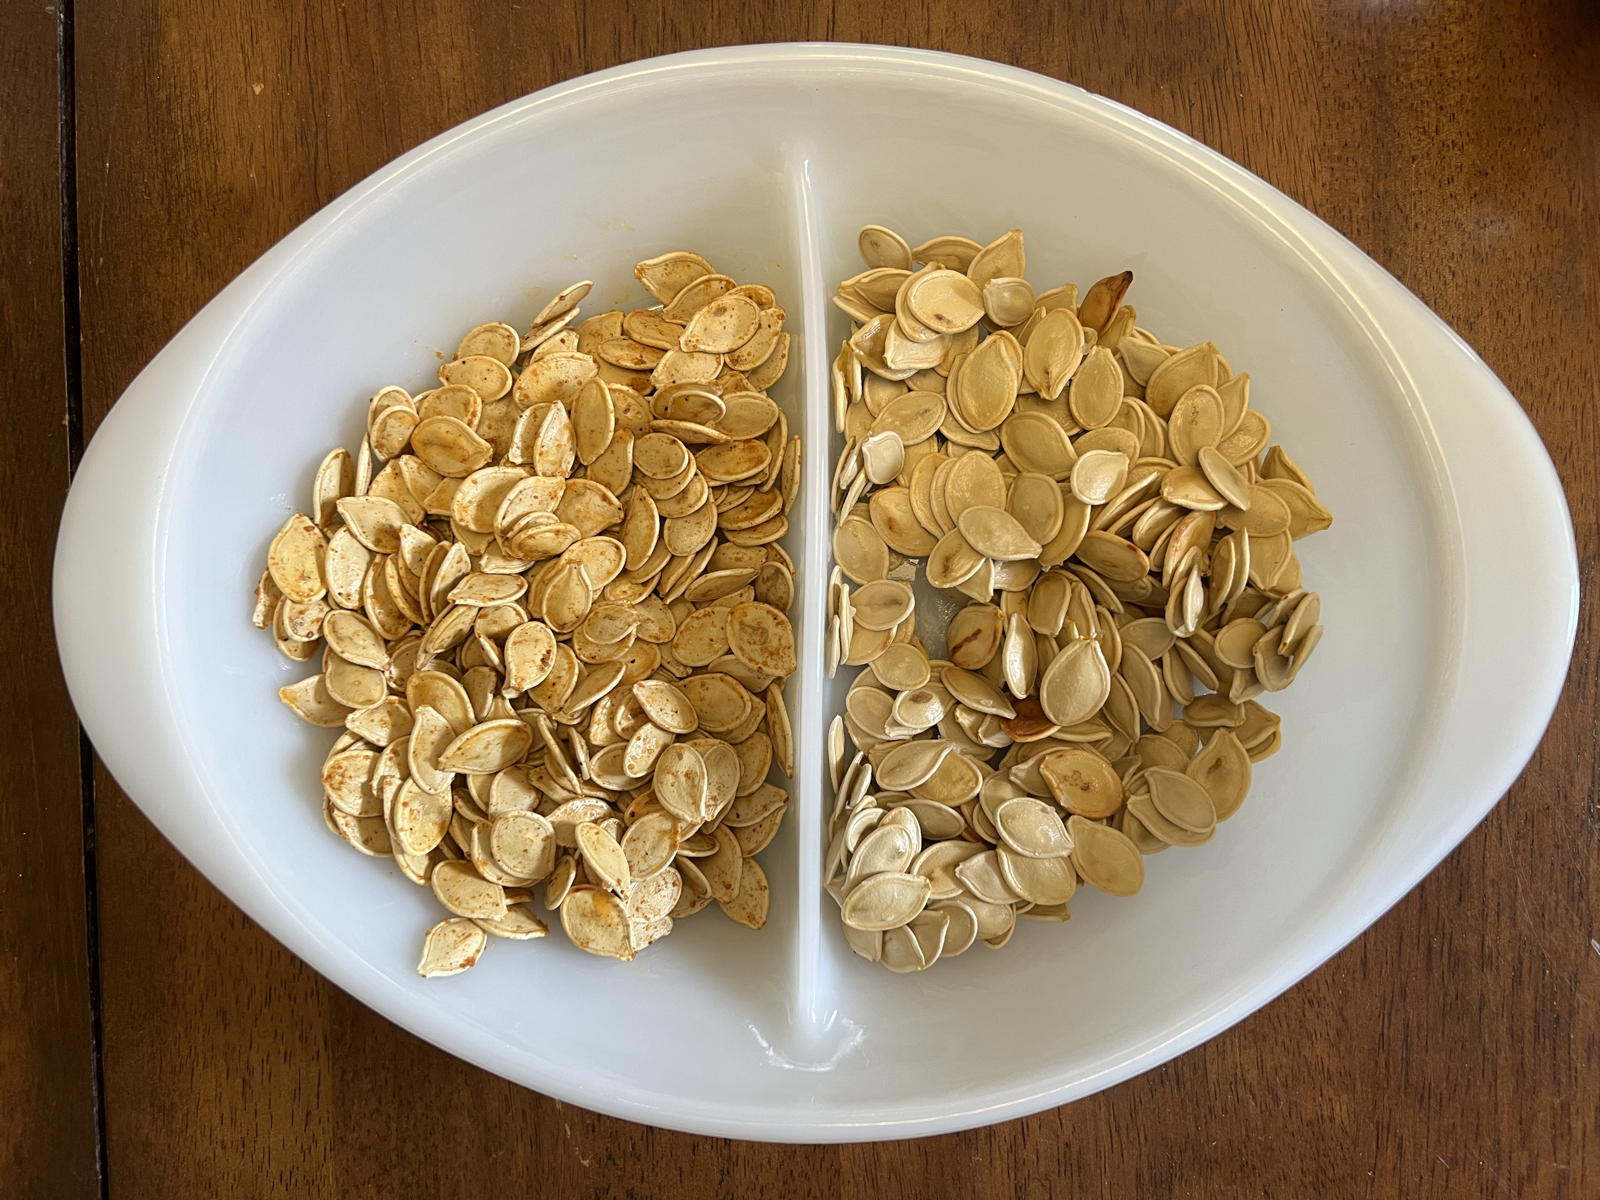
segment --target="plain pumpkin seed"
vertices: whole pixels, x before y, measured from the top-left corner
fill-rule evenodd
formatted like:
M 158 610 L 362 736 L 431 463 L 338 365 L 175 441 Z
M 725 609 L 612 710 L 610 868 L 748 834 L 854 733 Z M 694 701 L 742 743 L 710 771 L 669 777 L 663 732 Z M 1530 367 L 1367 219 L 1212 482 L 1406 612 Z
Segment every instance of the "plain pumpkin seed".
M 843 920 L 850 927 L 863 931 L 875 931 L 896 929 L 907 924 L 923 910 L 931 893 L 931 884 L 925 876 L 901 872 L 885 872 L 862 879 L 846 896 L 843 906 Z
M 921 970 L 982 940 L 1003 947 L 1021 914 L 1063 922 L 1080 878 L 1118 896 L 1139 890 L 1145 853 L 1204 842 L 1245 797 L 1252 765 L 1282 744 L 1279 722 L 1252 697 L 1290 684 L 1321 636 L 1321 599 L 1302 590 L 1294 541 L 1330 523 L 1303 470 L 1271 441 L 1271 424 L 1250 406 L 1250 385 L 1209 341 L 1174 349 L 1137 325 L 1126 271 L 1098 280 L 1080 297 L 1071 284 L 1036 294 L 1024 278 L 1022 235 L 1014 230 L 987 245 L 945 234 L 910 250 L 894 231 L 871 225 L 858 240 L 869 270 L 841 284 L 835 301 L 857 326 L 833 366 L 831 415 L 845 443 L 832 480 L 838 581 L 828 586 L 827 664 L 864 665 L 829 736 L 829 776 L 836 794 L 824 883 L 842 907 L 851 950 L 896 971 Z M 930 880 L 925 899 L 896 878 L 909 872 Z M 919 633 L 942 638 L 945 659 L 932 658 Z M 921 583 L 946 595 L 928 602 Z

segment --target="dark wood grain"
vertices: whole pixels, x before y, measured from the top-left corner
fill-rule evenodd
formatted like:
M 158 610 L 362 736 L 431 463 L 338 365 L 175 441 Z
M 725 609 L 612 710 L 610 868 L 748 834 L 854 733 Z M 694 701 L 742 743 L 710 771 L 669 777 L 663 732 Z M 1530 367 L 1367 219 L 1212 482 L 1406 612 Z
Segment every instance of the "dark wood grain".
M 6 353 L 7 381 L 0 395 L 0 603 L 0 656 L 9 674 L 0 694 L 0 725 L 12 732 L 0 795 L 0 842 L 7 850 L 0 873 L 0 1196 L 80 1200 L 99 1195 L 89 952 L 85 917 L 84 834 L 78 729 L 58 666 L 52 634 L 49 585 L 55 530 L 72 465 L 64 310 L 59 101 L 58 13 L 43 5 L 4 5 L 0 15 L 0 158 L 5 214 L 0 223 L 0 344 Z
M 890 1146 L 788 1148 L 715 1141 L 644 1129 L 526 1093 L 418 1043 L 321 981 L 247 921 L 180 860 L 103 775 L 98 778 L 108 1149 L 114 1196 L 478 1196 L 506 1190 L 565 1196 L 1463 1196 L 1586 1197 L 1600 1194 L 1600 795 L 1596 774 L 1596 630 L 1587 611 L 1567 696 L 1531 769 L 1476 834 L 1371 932 L 1275 1004 L 1190 1055 L 1093 1099 L 993 1129 Z M 1464 334 L 1517 394 L 1550 446 L 1570 488 L 1586 584 L 1599 551 L 1596 396 L 1600 391 L 1600 20 L 1582 0 L 1384 4 L 1165 2 L 955 5 L 886 0 L 873 6 L 596 1 L 568 4 L 81 0 L 78 31 L 85 396 L 98 418 L 140 366 L 229 278 L 307 215 L 396 154 L 493 104 L 589 69 L 706 43 L 818 38 L 908 43 L 996 58 L 1073 81 L 1145 110 L 1233 156 L 1349 234 Z

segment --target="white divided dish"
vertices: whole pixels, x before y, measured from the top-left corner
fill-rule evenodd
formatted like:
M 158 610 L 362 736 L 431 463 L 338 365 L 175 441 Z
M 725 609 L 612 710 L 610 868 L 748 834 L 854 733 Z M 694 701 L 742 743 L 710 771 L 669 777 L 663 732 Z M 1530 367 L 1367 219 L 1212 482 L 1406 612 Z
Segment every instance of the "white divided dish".
M 1057 81 L 977 60 L 872 46 L 778 45 L 699 52 L 620 67 L 513 102 L 410 152 L 308 221 L 221 292 L 133 383 L 91 444 L 66 508 L 54 583 L 59 640 L 70 688 L 99 753 L 132 797 L 182 853 L 272 934 L 340 986 L 411 1031 L 494 1072 L 573 1103 L 653 1124 L 748 1139 L 832 1141 L 923 1135 L 998 1121 L 1078 1098 L 1173 1057 L 1249 1014 L 1354 938 L 1468 833 L 1520 772 L 1549 718 L 1570 654 L 1577 604 L 1575 550 L 1559 481 L 1528 421 L 1485 365 L 1412 295 L 1334 231 L 1253 176 L 1171 129 Z M 788 546 L 798 563 L 801 667 L 790 686 L 799 771 L 784 832 L 762 858 L 772 880 L 771 922 L 758 934 L 708 912 L 628 964 L 587 957 L 557 934 L 537 943 L 496 942 L 467 975 L 428 982 L 414 974 L 421 934 L 439 916 L 433 898 L 383 861 L 358 857 L 323 828 L 315 773 L 332 735 L 297 722 L 275 690 L 302 676 L 249 621 L 251 592 L 276 527 L 308 503 L 313 470 L 328 446 L 358 442 L 368 395 L 390 381 L 420 390 L 463 331 L 484 319 L 524 324 L 556 288 L 581 277 L 598 281 L 585 311 L 646 303 L 630 272 L 634 260 L 679 247 L 703 252 L 722 272 L 775 287 L 796 339 L 788 376 L 774 389 L 808 455 Z M 869 220 L 923 237 L 1025 230 L 1029 278 L 1041 288 L 1132 268 L 1139 321 L 1178 345 L 1209 338 L 1254 379 L 1253 401 L 1315 483 L 1336 525 L 1299 546 L 1308 586 L 1322 593 L 1326 639 L 1295 687 L 1267 702 L 1283 715 L 1284 750 L 1259 766 L 1245 806 L 1208 845 L 1150 858 L 1145 889 L 1130 900 L 1079 891 L 1070 924 L 1025 922 L 1003 951 L 978 948 L 920 975 L 897 976 L 850 955 L 819 880 L 827 791 L 823 736 L 846 682 L 823 678 L 820 613 L 830 556 L 828 366 L 846 322 L 827 302 L 832 283 L 858 270 L 854 231 Z

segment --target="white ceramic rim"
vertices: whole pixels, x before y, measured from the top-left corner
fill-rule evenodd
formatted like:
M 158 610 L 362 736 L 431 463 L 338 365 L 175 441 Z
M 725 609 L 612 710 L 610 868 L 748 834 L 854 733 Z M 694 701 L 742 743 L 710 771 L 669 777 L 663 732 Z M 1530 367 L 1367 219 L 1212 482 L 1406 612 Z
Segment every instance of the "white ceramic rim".
M 1426 785 L 1458 796 L 1453 818 L 1431 831 L 1425 854 L 1375 873 L 1373 887 L 1329 905 L 1309 938 L 1283 950 L 1255 982 L 1160 1044 L 1145 1046 L 1091 1077 L 1020 1094 L 982 1095 L 961 1110 L 867 1121 L 827 1116 L 782 1123 L 691 1101 L 671 1106 L 607 1094 L 574 1078 L 511 1073 L 516 1080 L 565 1101 L 648 1124 L 722 1136 L 788 1141 L 849 1141 L 936 1134 L 1017 1117 L 1087 1095 L 1174 1057 L 1248 1015 L 1338 951 L 1401 897 L 1476 825 L 1515 779 L 1538 743 L 1560 693 L 1575 634 L 1578 603 L 1576 553 L 1565 498 L 1549 457 L 1522 411 L 1476 356 L 1425 307 L 1347 240 L 1261 180 L 1181 133 L 1104 98 L 1031 72 L 959 56 L 898 48 L 836 44 L 775 44 L 683 53 L 613 68 L 519 99 L 442 134 L 382 169 L 300 226 L 235 281 L 192 322 L 215 347 L 327 232 L 362 206 L 381 202 L 430 156 L 501 121 L 527 119 L 596 91 L 628 88 L 653 76 L 756 66 L 894 70 L 1009 91 L 1137 143 L 1249 213 L 1343 303 L 1395 376 L 1431 446 L 1436 516 L 1451 536 L 1440 557 L 1459 592 L 1451 615 L 1465 635 L 1445 656 L 1451 677 L 1442 690 Z M 65 512 L 56 567 L 56 617 L 64 669 L 82 718 L 107 764 L 168 838 L 253 918 L 317 970 L 390 1019 L 449 1051 L 494 1071 L 501 1046 L 471 1031 L 436 1027 L 412 1012 L 389 978 L 341 956 L 292 900 L 239 868 L 243 856 L 210 826 L 162 667 L 165 488 L 150 485 L 150 464 L 170 464 L 219 360 L 165 368 L 183 386 L 159 413 L 150 398 L 164 366 L 156 362 L 135 382 L 88 452 Z M 1466 528 L 1499 547 L 1494 562 L 1469 559 L 1461 536 Z M 125 622 L 108 629 L 99 604 L 108 593 L 126 599 Z M 1455 482 L 1489 476 L 1498 479 L 1493 494 Z M 1442 395 L 1451 403 L 1427 407 L 1422 398 Z M 114 439 L 122 453 L 95 451 Z

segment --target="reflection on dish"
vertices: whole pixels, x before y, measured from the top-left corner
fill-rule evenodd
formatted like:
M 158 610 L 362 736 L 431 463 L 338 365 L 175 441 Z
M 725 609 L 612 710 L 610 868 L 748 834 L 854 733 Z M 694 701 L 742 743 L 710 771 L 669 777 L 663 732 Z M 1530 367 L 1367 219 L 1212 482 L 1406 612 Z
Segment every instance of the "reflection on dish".
M 819 1072 L 832 1070 L 860 1047 L 865 1039 L 865 1028 L 834 1011 L 815 1034 L 815 1044 L 805 1048 L 796 1047 L 790 1054 L 781 1050 L 752 1023 L 747 1026 L 762 1050 L 769 1065 L 786 1070 Z M 797 1027 L 784 1031 L 790 1035 L 797 1033 Z

